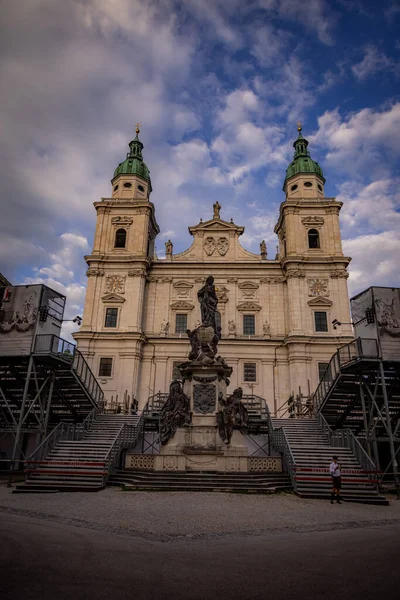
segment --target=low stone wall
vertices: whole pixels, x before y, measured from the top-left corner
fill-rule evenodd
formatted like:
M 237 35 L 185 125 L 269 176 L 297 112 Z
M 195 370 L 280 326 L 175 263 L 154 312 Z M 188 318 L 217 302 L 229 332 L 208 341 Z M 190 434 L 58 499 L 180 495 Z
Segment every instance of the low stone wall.
M 211 471 L 226 472 L 275 472 L 279 473 L 282 472 L 282 459 L 279 457 L 257 457 L 229 456 L 225 457 L 221 456 L 209 456 L 205 455 L 201 456 L 170 455 L 126 454 L 125 468 L 129 469 L 149 471 L 184 471 L 188 470 L 197 471 L 207 470 Z

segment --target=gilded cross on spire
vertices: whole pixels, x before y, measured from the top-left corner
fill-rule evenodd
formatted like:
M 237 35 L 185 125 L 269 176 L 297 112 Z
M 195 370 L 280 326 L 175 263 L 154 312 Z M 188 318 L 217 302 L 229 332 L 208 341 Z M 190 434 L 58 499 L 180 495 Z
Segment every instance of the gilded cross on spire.
M 302 126 L 300 121 L 298 122 L 297 123 L 297 129 L 299 133 L 302 131 Z
M 136 131 L 135 129 L 136 134 L 139 134 L 141 125 L 142 124 L 138 123 L 136 125 Z

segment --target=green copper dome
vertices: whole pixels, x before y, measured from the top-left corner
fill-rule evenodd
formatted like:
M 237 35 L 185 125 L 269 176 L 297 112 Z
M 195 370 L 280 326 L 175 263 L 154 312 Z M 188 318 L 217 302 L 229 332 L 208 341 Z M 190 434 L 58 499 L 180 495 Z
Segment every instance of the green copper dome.
M 301 135 L 301 127 L 298 128 L 299 134 L 297 139 L 293 144 L 295 151 L 293 160 L 288 167 L 286 171 L 286 175 L 284 185 L 288 179 L 298 174 L 307 174 L 307 173 L 319 175 L 324 181 L 323 172 L 319 164 L 311 158 L 310 154 L 307 149 L 308 145 L 308 141 Z
M 129 174 L 136 175 L 150 182 L 151 185 L 150 172 L 146 164 L 144 163 L 142 154 L 143 144 L 138 138 L 139 130 L 137 127 L 136 132 L 136 137 L 129 143 L 130 150 L 125 160 L 119 164 L 117 168 L 115 169 L 113 178 L 120 174 Z

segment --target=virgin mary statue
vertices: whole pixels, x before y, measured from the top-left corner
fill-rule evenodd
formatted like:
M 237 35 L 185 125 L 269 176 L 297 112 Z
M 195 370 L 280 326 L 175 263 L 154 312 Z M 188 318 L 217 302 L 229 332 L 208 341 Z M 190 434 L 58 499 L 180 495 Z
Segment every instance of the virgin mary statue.
M 209 276 L 206 280 L 205 284 L 198 292 L 198 299 L 200 304 L 202 323 L 202 327 L 212 327 L 216 332 L 216 327 L 215 314 L 217 309 L 218 301 L 215 289 L 213 276 Z

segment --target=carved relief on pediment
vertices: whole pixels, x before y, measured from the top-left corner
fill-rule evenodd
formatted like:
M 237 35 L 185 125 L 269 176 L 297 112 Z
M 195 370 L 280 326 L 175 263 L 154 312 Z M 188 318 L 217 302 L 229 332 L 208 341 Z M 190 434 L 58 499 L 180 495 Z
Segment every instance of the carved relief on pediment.
M 121 304 L 125 302 L 125 298 L 117 294 L 111 293 L 107 294 L 105 294 L 101 299 L 104 303 L 111 304 Z
M 193 284 L 183 281 L 179 281 L 173 284 L 174 291 L 174 295 L 179 298 L 185 298 L 189 296 L 192 288 L 193 288 Z
M 225 237 L 220 237 L 217 242 L 217 248 L 220 255 L 223 256 L 228 252 L 229 246 L 229 242 L 227 238 Z
M 208 256 L 212 256 L 215 253 L 216 249 L 220 256 L 224 256 L 228 252 L 229 248 L 229 241 L 227 237 L 222 237 L 216 238 L 211 236 L 207 236 L 204 241 L 204 250 Z
M 323 297 L 316 297 L 318 298 L 313 298 L 308 301 L 308 305 L 311 306 L 322 306 L 327 307 L 332 306 L 333 302 L 327 298 Z
M 320 229 L 324 223 L 324 219 L 323 217 L 315 216 L 308 216 L 302 218 L 302 222 L 305 227 L 310 228 Z
M 255 302 L 247 301 L 243 302 L 242 302 L 237 305 L 237 310 L 241 312 L 246 311 L 259 311 L 261 310 L 261 306 Z
M 227 288 L 222 286 L 223 287 L 220 287 L 216 288 L 216 292 L 219 304 L 226 304 L 224 303 L 228 302 L 228 290 Z
M 133 222 L 133 219 L 129 217 L 117 216 L 111 219 L 111 220 L 112 225 L 116 228 L 121 227 L 128 229 Z
M 214 252 L 216 248 L 215 238 L 209 236 L 205 238 L 204 243 L 204 249 L 207 255 L 211 256 Z
M 174 310 L 186 310 L 190 311 L 194 308 L 193 304 L 185 300 L 180 300 L 173 302 L 171 305 L 171 309 Z
M 255 298 L 259 285 L 253 282 L 249 281 L 241 282 L 238 286 L 241 292 L 242 297 L 245 299 L 250 299 Z

